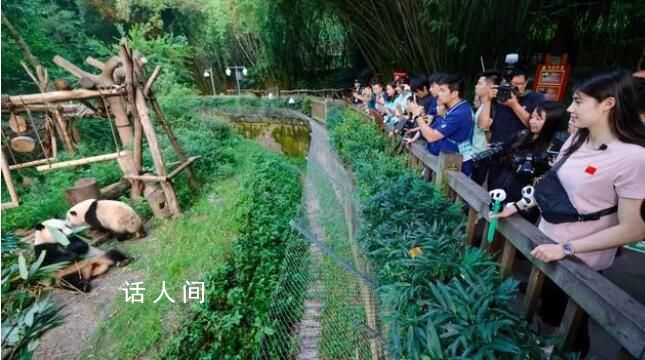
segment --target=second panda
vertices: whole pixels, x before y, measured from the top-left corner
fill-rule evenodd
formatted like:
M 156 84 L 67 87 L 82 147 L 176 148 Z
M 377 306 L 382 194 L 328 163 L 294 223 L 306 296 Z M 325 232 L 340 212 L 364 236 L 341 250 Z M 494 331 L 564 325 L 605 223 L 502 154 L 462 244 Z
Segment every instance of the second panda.
M 67 213 L 66 219 L 69 225 L 76 227 L 86 223 L 95 229 L 111 232 L 116 236 L 117 240 L 121 241 L 125 240 L 133 235 L 138 238 L 145 237 L 146 233 L 141 219 L 135 211 L 129 206 L 122 202 L 110 200 L 101 200 L 89 199 L 78 203 L 71 208 Z
M 53 276 L 60 280 L 65 287 L 79 290 L 83 292 L 89 292 L 91 288 L 90 280 L 108 271 L 109 267 L 115 264 L 125 264 L 131 259 L 116 249 L 105 251 L 92 247 L 75 235 L 65 221 L 57 219 L 49 219 L 37 225 L 35 229 L 34 250 L 37 259 L 44 251 L 45 253 L 41 266 L 45 266 L 63 262 L 67 262 L 71 264 L 56 272 Z M 61 232 L 70 242 L 66 247 L 58 243 L 49 229 L 55 229 Z

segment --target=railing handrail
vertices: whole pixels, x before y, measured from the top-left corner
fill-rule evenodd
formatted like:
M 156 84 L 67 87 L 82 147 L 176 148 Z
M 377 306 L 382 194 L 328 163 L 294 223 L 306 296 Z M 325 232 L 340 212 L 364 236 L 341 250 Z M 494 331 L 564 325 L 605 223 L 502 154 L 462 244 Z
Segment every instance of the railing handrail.
M 554 241 L 542 233 L 537 227 L 521 217 L 515 216 L 500 221 L 495 229 L 529 260 L 535 268 L 547 276 L 622 346 L 630 354 L 638 359 L 645 359 L 645 306 L 637 301 L 623 290 L 596 271 L 577 259 L 565 259 L 549 264 L 536 260 L 529 254 L 536 245 L 554 243 Z M 478 214 L 488 214 L 490 198 L 487 191 L 469 178 L 460 171 L 443 170 L 444 162 L 440 157 L 430 154 L 422 144 L 414 143 L 409 146 L 409 153 L 417 158 L 425 167 L 437 174 L 443 174 L 450 191 L 454 193 Z M 364 117 L 370 116 L 357 110 Z

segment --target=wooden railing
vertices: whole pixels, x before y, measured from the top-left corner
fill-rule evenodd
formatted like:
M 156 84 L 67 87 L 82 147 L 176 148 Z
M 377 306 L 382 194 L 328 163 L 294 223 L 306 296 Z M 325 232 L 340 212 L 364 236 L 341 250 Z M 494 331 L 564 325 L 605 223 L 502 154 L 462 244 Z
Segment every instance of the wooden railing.
M 488 221 L 483 231 L 481 246 L 496 255 L 502 276 L 507 277 L 511 275 L 514 261 L 518 251 L 533 263 L 523 304 L 523 314 L 529 322 L 535 314 L 545 276 L 549 278 L 570 297 L 559 330 L 563 340 L 559 345 L 562 349 L 568 349 L 572 343 L 583 315 L 587 314 L 594 320 L 622 346 L 618 359 L 645 359 L 645 306 L 636 300 L 606 278 L 577 259 L 564 259 L 557 262 L 547 264 L 533 258 L 530 253 L 533 248 L 541 244 L 554 243 L 535 226 L 518 215 L 500 221 L 497 226 L 494 241 L 490 244 L 485 240 L 488 229 Z M 475 224 L 479 218 L 487 219 L 490 199 L 488 192 L 461 172 L 461 154 L 443 154 L 433 157 L 421 143 L 415 143 L 406 148 L 410 156 L 410 166 L 424 168 L 424 178 L 432 182 L 448 196 L 468 208 L 466 231 L 466 243 L 471 245 L 475 232 Z M 312 99 L 312 113 L 315 103 L 327 109 L 328 103 L 323 100 Z M 393 142 L 400 142 L 401 138 L 395 135 L 391 137 Z M 359 111 L 369 121 L 375 121 L 370 117 Z

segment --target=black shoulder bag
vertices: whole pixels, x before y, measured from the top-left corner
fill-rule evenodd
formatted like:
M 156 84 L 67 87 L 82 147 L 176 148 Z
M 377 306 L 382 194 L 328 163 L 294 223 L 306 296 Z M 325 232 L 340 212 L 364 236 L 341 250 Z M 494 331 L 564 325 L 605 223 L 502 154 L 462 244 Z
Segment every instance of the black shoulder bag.
M 567 193 L 557 175 L 557 172 L 570 155 L 569 154 L 560 159 L 556 164 L 541 177 L 538 180 L 534 187 L 535 191 L 534 196 L 543 218 L 550 223 L 556 224 L 570 222 L 589 221 L 598 220 L 600 217 L 614 213 L 618 210 L 618 205 L 595 212 L 584 214 L 580 214 L 571 202 Z

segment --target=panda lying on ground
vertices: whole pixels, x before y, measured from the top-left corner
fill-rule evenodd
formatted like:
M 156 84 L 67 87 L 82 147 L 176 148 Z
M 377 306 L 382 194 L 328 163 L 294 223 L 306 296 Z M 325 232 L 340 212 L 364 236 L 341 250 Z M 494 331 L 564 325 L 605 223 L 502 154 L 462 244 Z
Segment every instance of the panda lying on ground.
M 54 276 L 62 282 L 63 286 L 85 292 L 89 292 L 91 288 L 90 280 L 108 271 L 109 267 L 115 264 L 124 265 L 130 260 L 125 254 L 115 249 L 104 251 L 90 246 L 84 241 L 74 234 L 72 230 L 65 221 L 57 219 L 49 219 L 37 225 L 35 229 L 34 251 L 37 259 L 44 250 L 45 255 L 42 266 L 63 262 L 70 262 L 69 266 L 57 271 Z M 58 229 L 71 242 L 66 246 L 59 243 L 48 228 Z
M 139 238 L 145 237 L 146 233 L 141 219 L 131 207 L 122 202 L 110 200 L 103 200 L 87 199 L 73 206 L 67 213 L 66 219 L 69 225 L 74 227 L 82 225 L 86 223 L 94 229 L 111 232 L 116 236 L 117 240 L 122 241 L 134 235 Z

